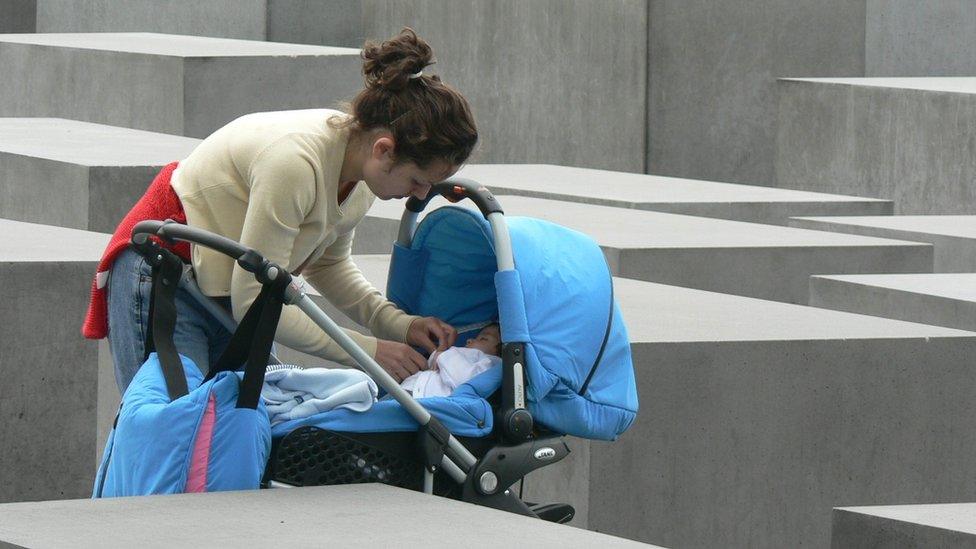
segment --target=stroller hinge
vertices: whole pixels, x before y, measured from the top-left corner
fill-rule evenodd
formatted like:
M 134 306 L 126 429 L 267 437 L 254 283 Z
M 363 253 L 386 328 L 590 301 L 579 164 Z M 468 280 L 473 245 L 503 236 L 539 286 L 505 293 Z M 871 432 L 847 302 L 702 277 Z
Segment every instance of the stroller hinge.
M 436 418 L 431 416 L 428 422 L 419 428 L 420 442 L 425 462 L 425 468 L 432 473 L 436 472 L 439 468 L 446 452 L 451 435 L 450 431 Z

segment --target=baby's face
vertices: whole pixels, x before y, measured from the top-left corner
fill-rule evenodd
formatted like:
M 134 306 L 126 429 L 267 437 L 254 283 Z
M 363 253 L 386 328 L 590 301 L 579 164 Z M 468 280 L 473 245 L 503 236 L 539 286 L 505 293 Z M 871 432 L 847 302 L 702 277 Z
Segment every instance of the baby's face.
M 497 326 L 492 325 L 486 327 L 479 332 L 477 336 L 468 340 L 465 346 L 469 348 L 475 348 L 489 355 L 498 356 L 498 347 L 501 342 L 499 330 Z

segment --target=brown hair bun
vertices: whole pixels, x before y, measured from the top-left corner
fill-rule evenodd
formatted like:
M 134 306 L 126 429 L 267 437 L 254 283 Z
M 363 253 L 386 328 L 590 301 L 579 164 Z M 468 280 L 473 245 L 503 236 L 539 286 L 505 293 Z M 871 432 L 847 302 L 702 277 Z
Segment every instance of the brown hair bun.
M 427 66 L 436 62 L 430 45 L 416 34 L 414 30 L 408 27 L 403 29 L 399 34 L 379 44 L 368 40 L 362 51 L 363 65 L 366 87 L 378 87 L 394 92 L 402 90 L 410 83 L 411 76 L 421 71 Z

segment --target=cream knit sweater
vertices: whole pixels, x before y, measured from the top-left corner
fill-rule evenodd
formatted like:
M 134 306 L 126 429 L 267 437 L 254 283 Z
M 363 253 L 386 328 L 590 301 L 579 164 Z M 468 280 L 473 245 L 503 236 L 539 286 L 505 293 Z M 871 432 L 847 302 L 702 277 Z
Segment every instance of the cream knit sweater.
M 171 183 L 186 212 L 188 224 L 237 240 L 294 273 L 301 272 L 309 283 L 339 309 L 380 338 L 403 342 L 413 317 L 399 310 L 365 279 L 350 258 L 354 230 L 376 197 L 361 180 L 341 205 L 337 201 L 340 172 L 349 135 L 347 130 L 332 129 L 327 122 L 331 116 L 346 116 L 338 111 L 320 109 L 249 114 L 233 121 L 208 137 L 178 166 Z M 192 264 L 202 291 L 209 296 L 231 296 L 235 319 L 240 320 L 261 289 L 259 283 L 229 257 L 203 247 L 192 246 Z M 352 359 L 299 309 L 284 307 L 275 340 L 303 352 L 352 366 Z M 375 356 L 377 339 L 346 331 L 371 356 Z

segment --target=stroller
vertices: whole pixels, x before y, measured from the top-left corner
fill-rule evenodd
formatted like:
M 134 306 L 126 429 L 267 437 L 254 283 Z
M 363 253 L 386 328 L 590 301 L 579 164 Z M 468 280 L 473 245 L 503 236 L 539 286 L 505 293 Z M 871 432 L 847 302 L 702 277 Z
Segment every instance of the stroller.
M 365 412 L 337 409 L 273 426 L 272 449 L 262 486 L 274 488 L 317 485 L 377 482 L 438 494 L 489 507 L 558 522 L 570 521 L 575 512 L 569 504 L 526 504 L 511 488 L 529 472 L 563 459 L 569 452 L 563 434 L 611 441 L 628 428 L 636 418 L 637 396 L 628 336 L 613 295 L 612 278 L 600 248 L 585 235 L 539 219 L 505 217 L 496 199 L 486 188 L 468 179 L 454 178 L 434 186 L 426 199 L 409 198 L 393 248 L 387 290 L 388 298 L 409 314 L 438 317 L 459 329 L 458 346 L 490 322 L 499 321 L 503 342 L 502 363 L 461 385 L 450 397 L 412 398 L 294 283 L 284 286 L 282 302 L 297 306 L 330 336 L 393 398 L 380 400 Z M 144 221 L 133 229 L 133 241 L 139 249 L 153 235 L 168 241 L 182 240 L 212 248 L 232 257 L 266 286 L 291 274 L 230 239 L 172 222 Z M 198 292 L 188 266 L 179 284 L 228 325 L 234 324 L 227 313 Z M 419 225 L 416 220 L 435 194 L 454 202 L 469 198 L 481 211 L 449 205 L 430 212 Z

